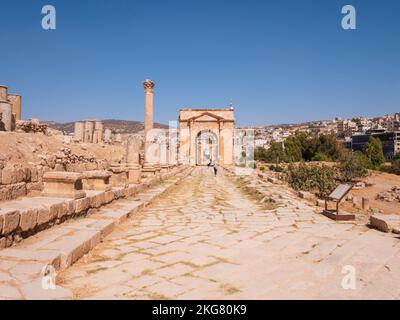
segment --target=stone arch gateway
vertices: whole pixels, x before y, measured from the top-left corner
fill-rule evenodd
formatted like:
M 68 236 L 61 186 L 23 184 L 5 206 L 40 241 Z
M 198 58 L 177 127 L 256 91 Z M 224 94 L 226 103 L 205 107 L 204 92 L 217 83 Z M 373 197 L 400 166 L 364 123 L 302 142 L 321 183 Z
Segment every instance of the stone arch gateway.
M 180 143 L 179 150 L 179 159 L 180 163 L 192 165 L 206 165 L 211 159 L 222 165 L 233 165 L 234 123 L 234 108 L 227 108 L 225 109 L 181 109 L 179 117 L 179 139 Z

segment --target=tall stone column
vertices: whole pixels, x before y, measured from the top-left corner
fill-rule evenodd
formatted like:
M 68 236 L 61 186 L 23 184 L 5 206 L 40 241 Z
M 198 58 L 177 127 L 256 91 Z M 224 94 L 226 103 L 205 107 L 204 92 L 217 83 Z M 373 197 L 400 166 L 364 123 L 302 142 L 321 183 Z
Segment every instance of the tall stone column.
M 98 143 L 99 144 L 103 142 L 103 122 L 101 121 L 96 121 L 95 124 L 94 135 L 97 137 L 93 139 L 94 141 L 94 143 Z
M 78 142 L 83 142 L 84 138 L 84 128 L 85 126 L 83 122 L 75 122 L 74 129 L 74 140 Z
M 12 106 L 8 100 L 8 87 L 4 86 L 0 86 L 0 131 L 11 131 L 13 127 L 12 124 L 13 123 Z
M 15 114 L 15 119 L 17 120 L 21 120 L 21 102 L 22 98 L 20 95 L 14 94 L 8 94 L 8 99 L 10 102 L 12 106 L 12 113 Z
M 170 122 L 168 136 L 168 142 L 169 146 L 168 151 L 168 155 L 169 165 L 172 167 L 177 165 L 178 155 L 178 142 L 179 144 L 178 134 L 177 123 L 175 122 Z
M 107 128 L 106 127 L 104 134 L 104 142 L 107 143 L 112 143 L 112 133 L 111 129 Z
M 163 172 L 168 171 L 169 167 L 169 163 L 168 142 L 168 135 L 166 131 L 164 131 L 162 135 L 159 137 L 161 138 L 160 140 L 159 149 L 160 153 L 159 157 L 160 161 L 160 167 Z
M 127 142 L 126 155 L 126 165 L 128 169 L 128 177 L 129 183 L 138 184 L 140 183 L 141 177 L 141 168 L 139 164 L 139 160 L 140 142 L 137 138 L 129 137 Z
M 155 175 L 159 170 L 159 165 L 157 160 L 158 152 L 157 147 L 158 147 L 155 143 L 156 136 L 154 132 L 153 109 L 153 96 L 154 82 L 151 80 L 144 80 L 145 100 L 145 137 L 144 160 L 143 168 L 142 172 L 147 176 Z
M 88 120 L 86 121 L 85 122 L 84 140 L 85 143 L 92 143 L 93 141 L 94 123 L 92 121 Z

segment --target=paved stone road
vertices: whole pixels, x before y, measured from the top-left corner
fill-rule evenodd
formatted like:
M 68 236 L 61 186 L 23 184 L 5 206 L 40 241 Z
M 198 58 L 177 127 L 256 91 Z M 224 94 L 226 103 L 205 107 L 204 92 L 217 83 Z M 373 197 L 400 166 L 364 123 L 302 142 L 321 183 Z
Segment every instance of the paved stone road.
M 180 185 L 122 225 L 91 253 L 58 277 L 58 284 L 72 289 L 76 299 L 282 299 L 310 299 L 351 298 L 355 299 L 400 298 L 400 240 L 393 235 L 384 234 L 366 227 L 349 223 L 336 223 L 316 213 L 315 209 L 293 195 L 281 186 L 267 184 L 266 188 L 273 198 L 279 199 L 278 207 L 268 207 L 242 191 L 235 179 L 221 172 L 216 179 L 206 168 L 197 168 Z M 356 269 L 356 290 L 344 290 L 341 285 L 343 277 L 349 274 L 348 264 Z

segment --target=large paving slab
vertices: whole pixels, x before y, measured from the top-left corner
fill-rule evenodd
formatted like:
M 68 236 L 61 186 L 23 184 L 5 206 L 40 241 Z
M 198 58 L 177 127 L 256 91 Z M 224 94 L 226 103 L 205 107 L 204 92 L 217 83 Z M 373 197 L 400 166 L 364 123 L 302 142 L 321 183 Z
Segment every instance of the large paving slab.
M 91 252 L 57 277 L 59 285 L 72 291 L 75 299 L 297 299 L 400 299 L 400 241 L 397 235 L 381 233 L 358 223 L 337 223 L 321 215 L 316 208 L 280 184 L 259 181 L 254 177 L 238 179 L 227 172 L 220 172 L 216 178 L 208 168 L 197 168 L 178 185 L 122 223 Z M 349 270 L 354 274 L 354 288 L 349 289 L 345 286 Z M 263 199 L 250 188 L 244 188 L 248 184 L 262 193 Z
M 130 198 L 120 199 L 98 209 L 87 217 L 76 218 L 36 234 L 24 240 L 16 246 L 0 250 L 0 299 L 73 299 L 72 290 L 58 286 L 54 286 L 56 273 L 69 267 L 94 248 L 115 228 L 122 222 L 133 216 L 161 194 L 174 187 L 190 171 L 189 169 L 178 170 L 175 176 L 170 175 L 160 183 L 152 186 L 148 189 Z

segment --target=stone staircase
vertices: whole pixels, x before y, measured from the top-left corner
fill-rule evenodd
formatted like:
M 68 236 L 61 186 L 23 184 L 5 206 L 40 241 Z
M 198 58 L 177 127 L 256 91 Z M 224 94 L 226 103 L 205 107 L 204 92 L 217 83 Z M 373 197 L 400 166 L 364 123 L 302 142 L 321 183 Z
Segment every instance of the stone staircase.
M 70 200 L 38 197 L 15 200 L 2 205 L 0 213 L 4 220 L 3 226 L 8 230 L 20 230 L 20 235 L 27 238 L 12 247 L 0 250 L 0 299 L 72 299 L 72 293 L 68 290 L 58 287 L 54 289 L 47 285 L 47 281 L 54 282 L 55 270 L 62 270 L 67 268 L 92 249 L 120 223 L 167 191 L 191 172 L 191 168 L 181 167 L 164 175 L 162 182 L 148 181 L 141 185 L 123 189 L 114 188 L 108 196 L 106 192 L 89 191 L 86 198 L 75 200 Z M 18 219 L 13 216 L 11 212 L 18 215 Z M 82 210 L 86 213 L 79 215 Z

